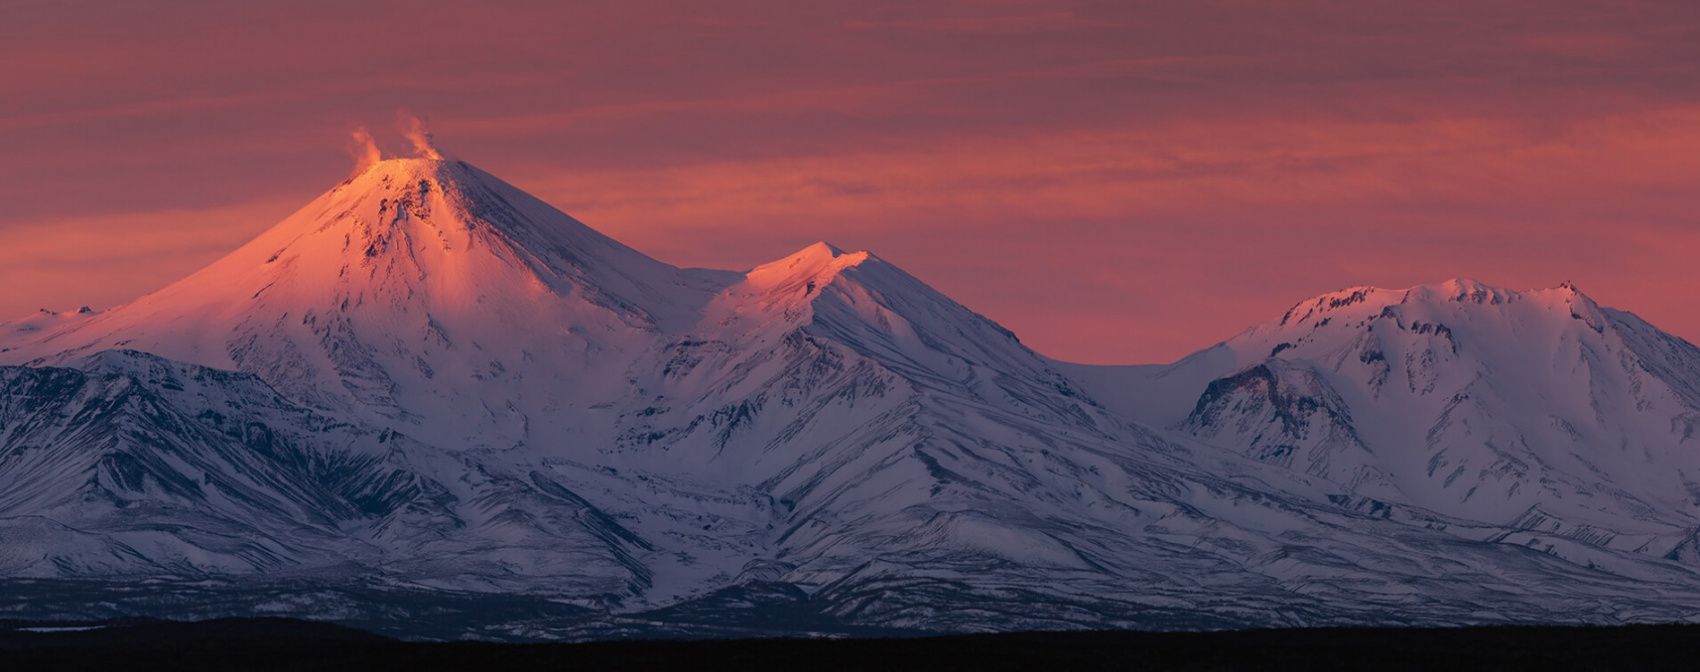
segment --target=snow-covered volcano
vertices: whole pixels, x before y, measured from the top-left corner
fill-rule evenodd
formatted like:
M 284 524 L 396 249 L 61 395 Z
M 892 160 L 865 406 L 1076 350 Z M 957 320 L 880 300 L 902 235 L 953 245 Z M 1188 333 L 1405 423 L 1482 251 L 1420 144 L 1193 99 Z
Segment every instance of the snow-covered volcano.
M 1359 289 L 1307 301 L 1283 319 L 1169 367 L 1084 367 L 1057 363 L 879 256 L 820 243 L 746 272 L 680 269 L 644 256 L 468 164 L 445 159 L 380 161 L 202 272 L 107 312 L 39 313 L 0 329 L 0 451 L 0 590 L 27 613 L 201 616 L 269 611 L 358 622 L 407 634 L 411 617 L 473 612 L 465 631 L 508 637 L 684 632 L 773 632 L 1356 623 L 1672 619 L 1700 606 L 1700 574 L 1693 569 L 1693 453 L 1700 361 L 1694 347 L 1567 289 L 1522 294 L 1461 282 L 1402 291 Z M 286 595 L 256 607 L 247 594 Z
M 291 398 L 326 408 L 425 424 L 427 431 L 489 442 L 526 440 L 525 421 L 549 411 L 629 395 L 622 368 L 639 353 L 653 348 L 663 332 L 688 327 L 700 305 L 736 274 L 683 271 L 646 257 L 465 162 L 392 158 L 338 185 L 251 242 L 200 272 L 115 310 L 81 321 L 4 355 L 10 361 L 60 362 L 112 347 L 134 349 L 189 363 L 255 373 Z

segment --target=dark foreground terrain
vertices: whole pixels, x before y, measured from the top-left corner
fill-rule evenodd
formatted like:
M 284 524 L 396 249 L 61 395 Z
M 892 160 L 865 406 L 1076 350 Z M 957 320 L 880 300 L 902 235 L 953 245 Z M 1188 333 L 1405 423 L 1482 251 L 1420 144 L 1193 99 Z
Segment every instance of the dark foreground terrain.
M 0 669 L 222 669 L 297 670 L 340 669 L 466 669 L 579 670 L 744 669 L 873 670 L 906 669 L 982 670 L 991 669 L 1169 669 L 1233 670 L 1324 669 L 1428 670 L 1587 669 L 1690 670 L 1700 667 L 1700 626 L 1632 626 L 1605 628 L 1499 627 L 1449 629 L 1332 629 L 1186 633 L 1093 632 L 1089 633 L 1026 633 L 900 639 L 632 641 L 579 644 L 508 644 L 403 642 L 333 625 L 281 619 L 234 619 L 201 622 L 121 621 L 86 630 L 91 625 L 0 623 Z

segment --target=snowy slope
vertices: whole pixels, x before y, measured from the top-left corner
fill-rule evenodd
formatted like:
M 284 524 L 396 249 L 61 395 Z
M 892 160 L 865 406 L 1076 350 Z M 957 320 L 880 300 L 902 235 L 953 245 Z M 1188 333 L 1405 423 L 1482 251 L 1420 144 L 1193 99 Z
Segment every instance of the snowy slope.
M 528 428 L 527 420 L 561 415 L 555 409 L 587 406 L 623 389 L 623 363 L 651 347 L 657 331 L 690 318 L 727 274 L 679 271 L 624 246 L 464 162 L 392 158 L 339 185 L 253 241 L 202 271 L 155 293 L 0 355 L 7 362 L 57 363 L 109 348 L 137 349 L 188 363 L 255 373 L 287 396 L 327 409 L 377 417 L 432 435 L 452 434 L 458 441 L 521 444 L 535 434 L 569 435 L 572 427 Z
M 577 586 L 585 594 L 629 592 L 644 579 L 625 555 L 639 540 L 626 538 L 550 481 L 495 478 L 396 432 L 349 425 L 287 401 L 254 376 L 182 364 L 135 351 L 104 351 L 68 367 L 0 369 L 0 532 L 8 541 L 0 551 L 0 570 L 11 576 L 46 577 L 158 576 L 185 579 L 235 575 L 282 576 L 293 574 L 386 577 L 427 584 L 482 585 L 523 565 L 534 580 Z M 533 518 L 513 505 L 550 503 L 549 515 Z
M 408 627 L 409 619 L 481 605 L 480 636 L 525 637 L 650 634 L 1365 623 L 1678 619 L 1700 604 L 1687 461 L 1700 358 L 1693 347 L 1566 289 L 1520 295 L 1462 282 L 1399 293 L 1368 289 L 1308 301 L 1284 319 L 1169 367 L 1089 368 L 1050 362 L 1003 329 L 874 254 L 817 244 L 743 273 L 676 268 L 637 253 L 468 164 L 434 158 L 380 161 L 209 268 L 125 306 L 72 318 L 42 315 L 1 326 L 0 373 L 0 573 L 0 589 L 25 612 L 198 616 L 256 613 L 242 592 L 301 596 L 265 602 L 266 611 Z M 177 589 L 135 589 L 138 576 Z
M 1089 388 L 1121 401 L 1126 414 L 1264 461 L 1329 479 L 1358 494 L 1406 503 L 1470 520 L 1559 534 L 1592 544 L 1658 555 L 1686 555 L 1700 517 L 1700 397 L 1700 349 L 1656 330 L 1631 314 L 1603 308 L 1572 286 L 1522 292 L 1457 280 L 1403 290 L 1354 288 L 1302 301 L 1280 319 L 1166 367 L 1081 370 Z M 1164 393 L 1162 403 L 1137 402 Z
M 10 349 L 4 344 L 11 343 L 27 343 L 36 339 L 44 332 L 56 331 L 70 324 L 86 320 L 97 314 L 91 308 L 84 306 L 73 312 L 61 312 L 43 308 L 33 313 L 0 323 L 0 354 Z

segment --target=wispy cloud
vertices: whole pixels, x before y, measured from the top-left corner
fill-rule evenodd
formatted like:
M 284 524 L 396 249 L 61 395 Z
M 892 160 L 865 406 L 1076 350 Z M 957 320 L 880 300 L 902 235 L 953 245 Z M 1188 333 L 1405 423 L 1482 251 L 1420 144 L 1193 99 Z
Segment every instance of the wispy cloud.
M 0 71 L 0 250 L 28 250 L 69 270 L 4 257 L 0 305 L 93 303 L 193 269 L 208 249 L 276 217 L 220 228 L 196 214 L 251 195 L 303 203 L 348 169 L 337 147 L 353 122 L 373 123 L 374 144 L 357 143 L 357 161 L 413 144 L 386 123 L 397 108 L 431 112 L 434 131 L 469 160 L 532 189 L 596 226 L 672 261 L 725 267 L 756 263 L 818 238 L 879 250 L 1057 355 L 1100 360 L 1167 358 L 1286 307 L 1295 297 L 1352 283 L 1401 284 L 1460 274 L 1531 286 L 1567 279 L 1699 339 L 1700 306 L 1679 253 L 1694 243 L 1692 193 L 1700 181 L 1700 15 L 1684 0 L 1637 0 L 1632 9 L 1584 0 L 1392 3 L 1284 2 L 1109 3 L 1063 0 L 1041 2 L 673 3 L 574 4 L 348 3 L 305 3 L 112 7 L 93 15 L 50 3 L 8 14 L 0 62 L 29 65 Z M 373 24 L 430 50 L 370 38 Z M 102 228 L 111 217 L 138 217 L 129 227 Z

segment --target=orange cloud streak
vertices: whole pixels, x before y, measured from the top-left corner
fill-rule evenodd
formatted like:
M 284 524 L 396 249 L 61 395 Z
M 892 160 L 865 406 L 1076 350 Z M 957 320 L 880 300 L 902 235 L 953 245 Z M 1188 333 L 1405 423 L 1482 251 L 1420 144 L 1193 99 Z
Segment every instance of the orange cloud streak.
M 673 262 L 724 267 L 753 266 L 820 238 L 877 252 L 1010 327 L 1047 354 L 1094 361 L 1170 359 L 1277 313 L 1302 296 L 1355 284 L 1403 285 L 1460 275 L 1521 287 L 1573 280 L 1598 298 L 1700 341 L 1700 306 L 1691 259 L 1700 239 L 1692 203 L 1700 175 L 1700 13 L 1686 0 L 1636 0 L 1633 8 L 1580 0 L 1390 3 L 1288 2 L 1098 3 L 1081 0 L 816 3 L 459 3 L 419 0 L 400 12 L 391 2 L 345 3 L 332 12 L 298 2 L 107 7 L 95 14 L 58 2 L 8 12 L 0 62 L 30 64 L 0 72 L 0 317 L 41 307 L 105 306 L 184 274 L 323 190 L 346 166 L 335 145 L 350 123 L 422 109 L 468 158 L 639 248 Z M 356 143 L 356 162 L 370 160 L 379 142 L 440 156 L 422 122 L 405 116 Z M 372 36 L 380 25 L 424 50 Z

